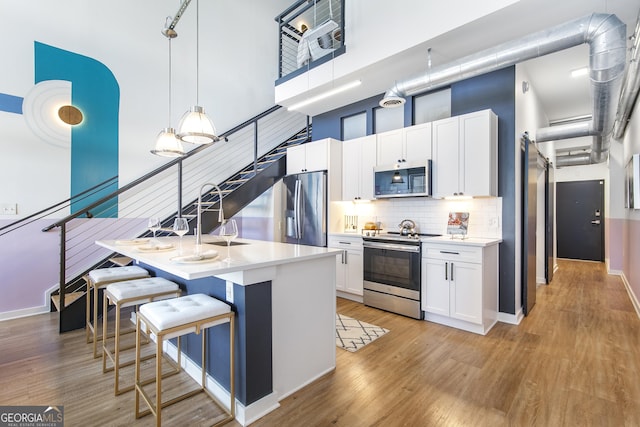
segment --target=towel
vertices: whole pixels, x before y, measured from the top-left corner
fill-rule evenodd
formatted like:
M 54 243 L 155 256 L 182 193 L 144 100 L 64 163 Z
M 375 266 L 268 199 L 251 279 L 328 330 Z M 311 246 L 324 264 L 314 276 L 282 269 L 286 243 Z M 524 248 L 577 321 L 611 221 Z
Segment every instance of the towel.
M 181 256 L 171 258 L 172 261 L 180 263 L 189 263 L 215 259 L 218 255 L 218 252 L 214 250 L 209 250 L 198 254 L 192 254 Z

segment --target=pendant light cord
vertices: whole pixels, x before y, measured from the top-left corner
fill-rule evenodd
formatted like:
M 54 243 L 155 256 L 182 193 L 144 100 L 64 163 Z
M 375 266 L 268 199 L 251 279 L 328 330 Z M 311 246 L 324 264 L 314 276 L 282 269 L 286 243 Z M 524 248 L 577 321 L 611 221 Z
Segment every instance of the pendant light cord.
M 171 126 L 171 108 L 172 98 L 171 93 L 172 83 L 171 85 L 172 79 L 172 63 L 171 58 L 172 60 L 171 47 L 171 42 L 172 38 L 169 37 L 168 40 L 169 45 L 168 46 L 168 56 L 169 54 L 168 63 L 168 74 L 169 80 L 168 89 L 169 87 L 168 96 L 168 122 L 170 128 Z
M 196 0 L 196 105 L 200 105 L 199 102 L 199 0 Z

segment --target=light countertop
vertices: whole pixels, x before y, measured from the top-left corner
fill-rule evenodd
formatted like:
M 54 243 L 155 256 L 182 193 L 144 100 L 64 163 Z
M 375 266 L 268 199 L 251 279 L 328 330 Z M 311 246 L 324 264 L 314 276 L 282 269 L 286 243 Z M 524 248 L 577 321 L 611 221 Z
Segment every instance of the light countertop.
M 277 242 L 242 239 L 236 239 L 233 243 L 245 243 L 241 245 L 231 246 L 230 253 L 231 262 L 224 261 L 227 256 L 227 250 L 225 242 L 214 236 L 204 235 L 203 240 L 203 252 L 218 251 L 218 257 L 195 262 L 180 263 L 174 258 L 179 256 L 179 238 L 174 236 L 157 238 L 160 244 L 165 245 L 170 244 L 174 247 L 164 251 L 149 251 L 141 250 L 139 245 L 134 245 L 127 241 L 119 240 L 98 240 L 96 244 L 154 267 L 188 280 L 262 268 L 304 261 L 324 257 L 335 257 L 341 250 L 322 247 L 290 244 Z M 195 239 L 192 235 L 183 237 L 183 255 L 193 254 L 195 249 Z M 223 244 L 219 246 L 210 243 Z

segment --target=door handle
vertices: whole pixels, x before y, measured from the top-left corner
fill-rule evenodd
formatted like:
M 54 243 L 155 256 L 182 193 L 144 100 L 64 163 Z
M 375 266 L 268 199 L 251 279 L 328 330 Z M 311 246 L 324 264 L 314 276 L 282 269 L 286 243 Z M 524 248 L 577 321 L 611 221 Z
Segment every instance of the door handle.
M 445 280 L 449 281 L 448 280 L 448 262 L 445 262 Z
M 591 223 L 595 225 L 600 225 L 601 221 L 599 220 L 592 220 Z
M 454 281 L 454 264 L 452 261 L 451 263 L 450 270 L 451 268 L 450 273 L 451 281 Z

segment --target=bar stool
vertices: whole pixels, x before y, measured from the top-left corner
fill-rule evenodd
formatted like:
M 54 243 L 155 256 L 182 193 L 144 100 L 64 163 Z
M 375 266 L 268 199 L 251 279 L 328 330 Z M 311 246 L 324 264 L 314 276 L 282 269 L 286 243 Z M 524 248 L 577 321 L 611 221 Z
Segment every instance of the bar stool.
M 109 336 L 107 335 L 108 323 L 108 315 L 103 315 L 102 365 L 103 373 L 114 371 L 115 377 L 114 394 L 118 395 L 133 389 L 133 385 L 120 389 L 119 384 L 120 375 L 119 368 L 134 364 L 136 360 L 120 363 L 120 351 L 134 348 L 135 346 L 120 348 L 121 309 L 155 301 L 179 297 L 181 292 L 177 284 L 161 277 L 150 277 L 113 283 L 106 286 L 103 301 L 103 313 L 107 313 L 109 303 L 116 306 L 115 316 L 114 347 L 113 354 L 108 347 Z M 106 365 L 107 357 L 113 365 L 109 370 Z
M 93 357 L 98 358 L 97 349 L 97 322 L 98 308 L 99 290 L 109 284 L 121 281 L 149 277 L 148 271 L 138 266 L 126 266 L 122 267 L 115 267 L 96 269 L 89 272 L 84 278 L 87 284 L 86 305 L 86 343 L 93 343 Z M 93 316 L 91 316 L 91 290 L 93 287 Z
M 163 408 L 203 392 L 225 409 L 227 417 L 215 425 L 221 425 L 235 418 L 234 338 L 234 315 L 228 304 L 203 294 L 196 294 L 168 300 L 149 303 L 140 306 L 137 317 L 136 337 L 135 384 L 135 405 L 136 419 L 153 412 L 156 420 L 156 426 L 161 426 L 161 412 Z M 181 346 L 180 337 L 190 333 L 202 334 L 202 353 L 201 357 L 202 365 L 200 388 L 181 395 L 166 402 L 162 402 L 162 356 L 164 340 L 177 337 L 177 364 L 181 367 Z M 229 322 L 230 392 L 229 410 L 206 388 L 206 359 L 207 351 L 206 328 Z M 141 336 L 143 332 L 156 335 L 155 403 L 143 387 L 149 382 L 140 380 L 140 364 Z M 144 411 L 140 411 L 140 395 L 144 400 L 150 409 Z

